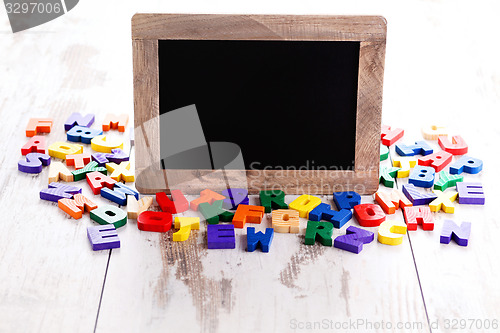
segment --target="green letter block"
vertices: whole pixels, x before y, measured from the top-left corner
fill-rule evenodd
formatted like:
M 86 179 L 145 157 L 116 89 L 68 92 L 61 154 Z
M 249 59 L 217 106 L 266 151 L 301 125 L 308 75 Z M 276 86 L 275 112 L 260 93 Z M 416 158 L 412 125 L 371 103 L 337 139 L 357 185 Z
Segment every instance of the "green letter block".
M 314 245 L 316 240 L 320 242 L 323 246 L 332 246 L 333 223 L 328 222 L 324 222 L 308 221 L 307 226 L 305 238 L 305 245 Z
M 223 200 L 217 200 L 216 202 L 215 200 L 211 206 L 209 203 L 203 203 L 199 204 L 198 208 L 199 210 L 205 218 L 208 224 L 218 224 L 219 221 L 226 222 L 232 222 L 233 217 L 234 213 L 229 212 L 222 209 Z
M 265 207 L 265 213 L 270 213 L 272 209 L 287 209 L 288 207 L 284 200 L 285 199 L 285 195 L 284 191 L 278 190 L 265 190 L 260 192 L 259 196 L 260 198 L 261 206 Z
M 127 223 L 127 212 L 121 209 L 116 206 L 108 205 L 104 205 L 90 211 L 90 218 L 95 221 L 102 225 L 110 224 L 114 225 L 116 229 L 123 226 Z

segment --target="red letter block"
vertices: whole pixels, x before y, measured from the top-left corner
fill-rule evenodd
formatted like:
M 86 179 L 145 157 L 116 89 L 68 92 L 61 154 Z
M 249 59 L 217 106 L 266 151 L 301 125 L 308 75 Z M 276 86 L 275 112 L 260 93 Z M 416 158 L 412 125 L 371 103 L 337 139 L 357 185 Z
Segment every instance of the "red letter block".
M 110 189 L 113 190 L 116 181 L 105 175 L 97 171 L 93 171 L 95 172 L 87 173 L 86 175 L 87 181 L 93 192 L 96 195 L 101 193 L 101 189 L 105 186 Z
M 414 207 L 404 207 L 404 214 L 406 221 L 408 230 L 417 230 L 417 226 L 418 224 L 422 225 L 423 230 L 434 230 L 434 224 L 433 219 L 430 208 L 427 206 L 416 206 Z
M 399 128 L 391 129 L 391 127 L 390 126 L 382 125 L 381 134 L 382 145 L 389 146 L 393 144 L 401 138 L 404 134 L 404 130 Z
M 378 226 L 385 221 L 386 217 L 384 212 L 381 207 L 375 204 L 362 204 L 354 206 L 354 215 L 358 221 L 361 226 L 368 227 L 373 227 Z
M 452 161 L 452 157 L 453 155 L 445 151 L 441 151 L 436 153 L 429 155 L 423 157 L 418 160 L 418 165 L 426 166 L 430 166 L 434 168 L 436 172 L 440 172 L 443 169 Z
M 164 212 L 144 211 L 138 216 L 137 221 L 137 225 L 139 230 L 155 232 L 166 232 L 170 230 L 172 225 L 172 214 Z
M 32 152 L 47 154 L 47 150 L 44 136 L 33 136 L 21 149 L 21 151 L 22 155 L 26 155 Z
M 156 200 L 160 207 L 163 212 L 168 212 L 172 214 L 176 214 L 181 213 L 189 209 L 189 203 L 180 190 L 171 190 L 171 194 L 172 200 L 163 192 L 156 193 Z
M 442 149 L 445 151 L 454 155 L 463 155 L 467 153 L 468 151 L 468 146 L 465 141 L 461 136 L 453 136 L 452 138 L 452 142 L 450 142 L 447 136 L 439 136 L 438 138 L 438 142 Z

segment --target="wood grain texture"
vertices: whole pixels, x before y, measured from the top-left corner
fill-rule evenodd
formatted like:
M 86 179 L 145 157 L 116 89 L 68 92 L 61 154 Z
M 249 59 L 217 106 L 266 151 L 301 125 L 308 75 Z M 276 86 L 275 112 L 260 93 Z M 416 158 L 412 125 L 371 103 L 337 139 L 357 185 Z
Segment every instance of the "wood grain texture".
M 244 180 L 230 171 L 225 175 L 207 170 L 168 170 L 169 177 L 158 170 L 160 131 L 157 120 L 160 114 L 159 105 L 157 40 L 162 39 L 229 40 L 269 40 L 360 41 L 358 92 L 356 118 L 355 160 L 353 170 L 309 170 L 291 171 L 269 170 L 247 170 L 247 185 L 251 194 L 266 189 L 280 189 L 289 194 L 309 193 L 330 194 L 335 187 L 343 191 L 355 190 L 362 194 L 373 194 L 378 186 L 379 157 L 377 153 L 381 125 L 382 95 L 385 49 L 386 23 L 384 17 L 372 16 L 231 15 L 136 14 L 132 19 L 132 31 L 134 66 L 134 102 L 137 145 L 137 188 L 144 193 L 153 193 L 163 189 L 169 192 L 168 178 L 175 179 L 176 188 L 186 193 L 196 194 L 209 186 L 215 189 L 223 189 L 228 183 L 228 178 L 233 179 L 242 185 Z

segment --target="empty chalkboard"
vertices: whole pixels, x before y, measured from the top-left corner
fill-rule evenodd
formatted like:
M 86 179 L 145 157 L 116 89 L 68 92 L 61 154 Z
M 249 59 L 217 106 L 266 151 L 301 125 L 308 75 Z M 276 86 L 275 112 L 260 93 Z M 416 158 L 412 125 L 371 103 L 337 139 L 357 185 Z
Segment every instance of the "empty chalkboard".
M 268 189 L 281 189 L 290 194 L 314 193 L 330 195 L 333 191 L 354 190 L 362 194 L 374 193 L 378 185 L 379 148 L 386 32 L 385 18 L 373 16 L 321 16 L 137 14 L 132 19 L 136 156 L 136 188 L 145 193 L 178 188 L 188 193 L 197 193 L 206 188 L 220 190 L 239 183 L 252 193 Z
M 207 142 L 224 141 L 235 143 L 240 147 L 246 169 L 265 168 L 272 170 L 287 168 L 297 168 L 354 169 L 359 53 L 359 42 L 312 41 L 281 41 L 159 40 L 158 47 L 160 115 L 194 103 L 196 107 Z M 167 129 L 160 128 L 160 150 L 166 138 Z M 193 168 L 189 163 L 182 168 Z M 171 167 L 166 162 L 164 168 Z

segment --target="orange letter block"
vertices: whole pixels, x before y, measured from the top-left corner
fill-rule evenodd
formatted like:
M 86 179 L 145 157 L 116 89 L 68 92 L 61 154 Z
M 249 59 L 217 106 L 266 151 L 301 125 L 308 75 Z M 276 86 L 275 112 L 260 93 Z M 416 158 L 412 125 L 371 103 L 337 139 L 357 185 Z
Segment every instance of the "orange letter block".
M 65 198 L 58 200 L 58 207 L 71 216 L 76 219 L 81 219 L 84 211 L 85 210 L 88 212 L 98 207 L 97 205 L 83 195 L 81 194 L 75 194 L 72 199 Z
M 211 205 L 212 205 L 214 201 L 221 200 L 225 199 L 226 197 L 209 189 L 204 190 L 200 192 L 200 197 L 190 202 L 190 208 L 195 211 L 199 210 L 198 209 L 198 205 L 202 203 L 207 202 Z
M 111 129 L 116 129 L 120 132 L 124 132 L 127 125 L 128 121 L 129 118 L 127 114 L 121 114 L 117 116 L 113 114 L 107 114 L 103 122 L 102 126 L 102 130 L 104 131 L 108 131 Z
M 381 206 L 386 214 L 394 214 L 396 210 L 400 207 L 404 208 L 405 207 L 413 205 L 409 200 L 402 192 L 394 189 L 391 193 L 383 192 L 380 191 L 376 192 L 375 197 L 376 202 Z
M 91 157 L 89 153 L 84 153 L 80 154 L 76 154 L 66 155 L 66 165 L 69 166 L 74 166 L 76 170 L 81 169 L 87 164 L 91 161 Z
M 53 122 L 53 118 L 30 118 L 30 119 L 26 128 L 26 136 L 28 137 L 32 137 L 38 134 L 39 133 L 50 133 Z
M 251 223 L 260 224 L 265 212 L 265 208 L 261 206 L 246 205 L 240 204 L 237 209 L 233 218 L 233 224 L 235 228 L 243 228 L 245 225 L 245 223 Z

